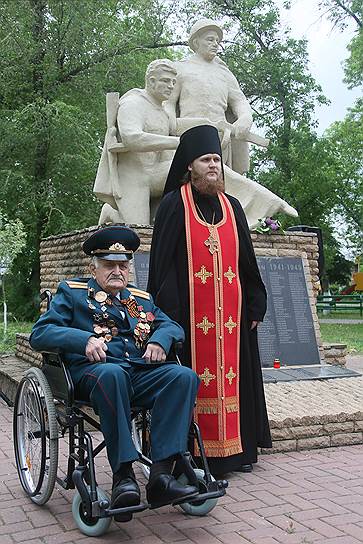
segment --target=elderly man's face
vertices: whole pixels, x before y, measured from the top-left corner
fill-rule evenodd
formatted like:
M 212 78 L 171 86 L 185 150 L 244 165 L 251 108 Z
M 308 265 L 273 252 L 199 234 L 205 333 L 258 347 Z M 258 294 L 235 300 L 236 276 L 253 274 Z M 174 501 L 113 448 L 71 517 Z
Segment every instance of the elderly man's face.
M 110 294 L 115 295 L 127 286 L 129 275 L 129 261 L 112 261 L 98 258 L 97 265 L 92 263 L 90 267 L 92 273 L 101 289 Z
M 155 72 L 153 76 L 150 77 L 149 84 L 149 89 L 156 100 L 160 102 L 167 100 L 170 96 L 175 85 L 176 81 L 176 77 L 174 73 L 166 70 L 160 69 Z
M 202 57 L 207 60 L 212 60 L 216 55 L 218 51 L 220 41 L 217 32 L 213 30 L 208 30 L 202 33 L 195 39 L 195 43 L 196 53 Z

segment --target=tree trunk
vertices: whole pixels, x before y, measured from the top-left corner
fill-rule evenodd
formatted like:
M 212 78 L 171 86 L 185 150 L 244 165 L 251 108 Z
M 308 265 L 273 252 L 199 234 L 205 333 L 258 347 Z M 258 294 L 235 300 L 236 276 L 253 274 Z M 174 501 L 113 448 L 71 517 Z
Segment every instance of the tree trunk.
M 32 33 L 35 46 L 33 61 L 33 87 L 34 101 L 39 107 L 40 128 L 38 132 L 35 150 L 34 167 L 34 192 L 37 196 L 36 203 L 36 215 L 37 219 L 34 234 L 34 244 L 36 249 L 36 253 L 31 272 L 30 281 L 32 290 L 39 292 L 40 288 L 40 264 L 39 251 L 40 243 L 47 218 L 46 202 L 47 194 L 47 162 L 49 147 L 49 115 L 48 111 L 49 99 L 44 87 L 44 62 L 46 50 L 46 12 L 47 4 L 45 0 L 31 0 L 33 15 L 33 20 Z

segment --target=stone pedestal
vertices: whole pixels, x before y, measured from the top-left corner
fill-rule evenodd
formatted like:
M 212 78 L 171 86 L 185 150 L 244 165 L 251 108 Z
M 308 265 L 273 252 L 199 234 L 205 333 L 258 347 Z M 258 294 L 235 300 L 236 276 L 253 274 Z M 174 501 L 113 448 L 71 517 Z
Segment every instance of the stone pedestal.
M 324 349 L 325 363 L 330 364 L 334 366 L 342 366 L 340 367 L 346 366 L 346 357 L 348 353 L 347 345 L 340 343 L 325 343 L 323 346 Z

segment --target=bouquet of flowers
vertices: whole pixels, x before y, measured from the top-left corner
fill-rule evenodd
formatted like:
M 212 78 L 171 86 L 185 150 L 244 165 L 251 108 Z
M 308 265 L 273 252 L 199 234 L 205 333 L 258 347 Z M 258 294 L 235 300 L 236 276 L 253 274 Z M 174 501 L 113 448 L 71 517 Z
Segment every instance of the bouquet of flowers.
M 276 219 L 271 218 L 273 217 L 265 217 L 263 218 L 258 219 L 258 224 L 256 228 L 254 230 L 262 234 L 270 234 L 271 232 L 275 232 L 279 231 L 283 233 L 285 232 L 282 228 L 281 223 Z

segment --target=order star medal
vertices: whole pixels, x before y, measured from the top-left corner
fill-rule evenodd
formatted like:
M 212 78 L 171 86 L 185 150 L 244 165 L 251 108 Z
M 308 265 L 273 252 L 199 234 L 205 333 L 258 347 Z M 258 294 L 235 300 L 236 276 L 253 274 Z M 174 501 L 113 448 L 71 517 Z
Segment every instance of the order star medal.
M 97 302 L 101 303 L 105 302 L 107 298 L 107 294 L 103 291 L 98 291 L 95 295 L 95 297 L 94 297 Z

